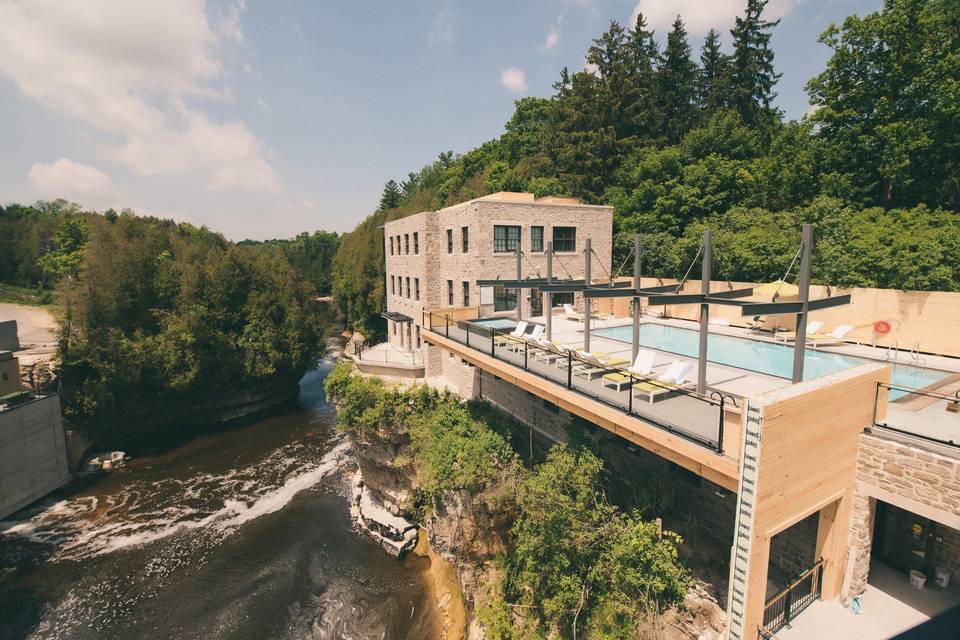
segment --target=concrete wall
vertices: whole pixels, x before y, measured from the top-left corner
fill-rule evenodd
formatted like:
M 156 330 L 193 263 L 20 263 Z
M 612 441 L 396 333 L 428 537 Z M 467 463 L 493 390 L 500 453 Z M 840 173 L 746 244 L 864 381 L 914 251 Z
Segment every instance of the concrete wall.
M 18 335 L 17 322 L 13 320 L 0 321 L 0 350 L 16 351 L 20 349 L 20 345 Z
M 60 408 L 59 396 L 52 395 L 0 412 L 0 519 L 44 496 L 70 480 Z

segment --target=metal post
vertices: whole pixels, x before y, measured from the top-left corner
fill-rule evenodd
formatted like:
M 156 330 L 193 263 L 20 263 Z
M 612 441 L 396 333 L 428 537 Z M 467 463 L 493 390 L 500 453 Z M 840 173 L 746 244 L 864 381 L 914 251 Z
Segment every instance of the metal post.
M 592 308 L 591 299 L 583 297 L 584 317 L 584 351 L 590 352 L 590 335 Z M 591 279 L 592 247 L 590 238 L 585 238 L 585 255 L 584 278 L 586 287 L 591 287 Z
M 799 283 L 799 300 L 802 304 L 802 309 L 797 315 L 797 322 L 794 349 L 794 357 L 792 382 L 797 383 L 803 381 L 807 318 L 809 305 L 809 292 L 811 261 L 813 249 L 813 225 L 804 223 L 802 230 L 802 252 Z
M 445 337 L 449 338 L 449 333 L 450 319 L 449 315 L 445 315 Z
M 546 336 L 546 340 L 552 341 L 552 293 L 544 293 L 545 322 Z M 553 244 L 552 241 L 547 243 L 546 268 L 547 271 L 546 276 L 548 283 L 552 283 L 552 270 Z
M 469 323 L 465 323 L 466 335 L 466 346 L 469 347 L 470 345 L 470 325 Z
M 572 389 L 572 350 L 568 350 L 567 377 L 567 387 Z
M 528 351 L 529 343 L 525 341 L 524 344 L 524 370 L 526 371 L 528 368 Z
M 723 450 L 724 425 L 725 415 L 724 413 L 725 409 L 725 403 L 726 395 L 721 394 L 720 398 L 718 435 L 717 448 L 717 453 L 722 456 Z
M 707 359 L 708 351 L 709 303 L 702 302 L 700 312 L 700 327 L 698 361 L 698 369 L 697 392 L 701 394 L 705 393 L 706 387 Z M 701 287 L 701 291 L 705 296 L 710 294 L 710 288 L 712 253 L 712 240 L 711 229 L 704 230 L 703 243 Z
M 640 315 L 640 301 L 639 297 L 633 297 L 633 314 L 632 351 L 632 360 L 636 361 L 638 355 L 639 349 Z M 642 251 L 640 234 L 635 235 L 634 258 L 634 287 L 638 292 L 641 288 L 641 251 Z
M 495 345 L 496 329 L 491 328 L 491 345 L 490 352 L 492 357 L 495 357 Z
M 516 277 L 518 281 L 522 280 L 522 253 L 519 239 L 516 251 Z M 522 317 L 521 308 L 522 310 L 522 289 L 517 287 L 516 292 L 517 303 L 516 316 L 517 320 L 520 321 Z

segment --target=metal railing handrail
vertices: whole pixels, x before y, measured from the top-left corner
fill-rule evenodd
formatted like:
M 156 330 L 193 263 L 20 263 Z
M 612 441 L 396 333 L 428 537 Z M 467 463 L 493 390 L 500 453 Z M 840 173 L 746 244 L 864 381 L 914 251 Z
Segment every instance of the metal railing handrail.
M 891 383 L 877 382 L 877 385 L 881 388 L 885 388 L 889 390 L 901 391 L 913 395 L 919 395 L 947 400 L 960 400 L 960 389 L 952 395 L 945 394 L 927 389 L 908 387 Z
M 719 455 L 723 455 L 724 409 L 728 398 L 737 407 L 734 397 L 721 393 L 718 397 L 714 397 L 715 391 L 711 391 L 710 395 L 698 393 L 694 390 L 671 385 L 651 377 L 640 376 L 621 367 L 611 367 L 605 371 L 624 373 L 629 376 L 631 390 L 635 383 L 646 383 L 680 394 L 719 408 L 719 419 L 718 436 L 715 441 L 704 437 L 662 419 L 635 410 L 632 391 L 628 394 L 627 415 L 636 415 L 646 422 L 714 451 Z M 573 384 L 574 360 L 587 364 L 593 364 L 576 354 L 574 349 L 566 349 L 567 377 L 565 386 L 569 389 L 623 412 L 625 407 L 601 395 L 590 393 L 586 390 Z M 454 320 L 448 316 L 440 316 L 424 309 L 422 328 L 450 339 L 450 325 L 469 324 L 469 321 Z M 513 362 L 496 356 L 497 337 L 510 336 L 511 330 L 484 327 L 483 331 L 489 332 L 489 356 L 516 366 Z M 523 369 L 553 383 L 558 384 L 556 380 L 528 368 L 529 351 L 531 346 L 529 341 L 523 340 Z M 465 346 L 480 350 L 479 341 L 471 345 L 469 326 L 466 326 Z M 532 347 L 536 350 L 546 352 L 551 350 L 541 347 Z
M 906 394 L 932 398 L 936 400 L 944 400 L 950 403 L 960 403 L 960 390 L 951 395 L 941 393 L 925 389 L 919 389 L 883 382 L 876 382 L 876 389 L 873 416 L 870 427 L 866 427 L 865 431 L 869 432 L 874 428 L 886 430 L 902 435 L 945 446 L 960 448 L 960 441 L 946 440 L 907 429 L 892 426 L 887 422 L 878 422 L 877 417 L 881 389 L 900 391 Z
M 813 602 L 820 597 L 822 584 L 822 570 L 824 563 L 824 559 L 820 558 L 812 566 L 801 573 L 786 587 L 782 589 L 765 602 L 763 620 L 761 627 L 766 633 L 772 634 L 784 627 L 789 625 L 793 618 Z M 797 595 L 797 590 L 809 582 L 809 591 Z

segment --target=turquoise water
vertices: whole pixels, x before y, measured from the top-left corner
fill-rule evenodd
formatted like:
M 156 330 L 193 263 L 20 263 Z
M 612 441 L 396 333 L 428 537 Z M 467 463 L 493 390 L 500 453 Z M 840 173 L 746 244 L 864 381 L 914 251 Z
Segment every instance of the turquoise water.
M 787 379 L 792 377 L 794 347 L 716 334 L 711 334 L 708 346 L 708 361 Z M 699 350 L 699 331 L 651 323 L 645 323 L 640 326 L 639 342 L 641 346 L 695 358 Z M 808 349 L 805 356 L 804 378 L 808 380 L 865 363 L 870 361 L 861 358 Z M 892 384 L 906 387 L 923 388 L 949 375 L 940 371 L 897 364 L 892 370 Z M 592 334 L 630 343 L 632 339 L 632 326 L 596 329 Z M 905 393 L 891 390 L 889 399 L 894 400 Z
M 488 328 L 499 329 L 514 329 L 517 323 L 515 319 L 502 318 L 498 318 L 494 318 L 480 319 L 471 321 L 472 323 L 481 325 Z

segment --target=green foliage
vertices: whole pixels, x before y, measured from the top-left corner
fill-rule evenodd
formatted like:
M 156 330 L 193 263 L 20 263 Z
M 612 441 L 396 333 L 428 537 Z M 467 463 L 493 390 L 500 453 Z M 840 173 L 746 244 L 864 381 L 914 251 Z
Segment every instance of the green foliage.
M 736 18 L 736 23 L 731 32 L 734 50 L 730 59 L 729 97 L 731 106 L 735 108 L 745 123 L 767 134 L 780 117 L 780 112 L 771 105 L 776 94 L 773 89 L 781 74 L 776 73 L 773 65 L 774 53 L 770 46 L 771 30 L 779 24 L 779 20 L 767 21 L 762 18 L 762 13 L 769 0 L 748 0 L 744 15 Z
M 674 533 L 658 531 L 656 524 L 622 512 L 607 502 L 600 485 L 602 462 L 587 450 L 576 453 L 558 445 L 550 453 L 547 460 L 521 482 L 518 497 L 519 515 L 513 528 L 514 547 L 505 562 L 505 578 L 483 614 L 494 638 L 559 636 L 564 637 L 621 638 L 634 637 L 638 626 L 650 616 L 682 598 L 689 578 L 678 562 L 677 547 L 681 541 Z M 523 613 L 524 625 L 519 627 L 509 624 L 508 609 Z
M 331 294 L 333 277 L 332 270 L 333 259 L 339 246 L 339 237 L 335 232 L 317 231 L 311 234 L 304 231 L 292 239 L 269 240 L 264 242 L 246 240 L 237 244 L 254 246 L 263 245 L 273 245 L 279 247 L 295 270 L 312 285 L 314 292 L 318 295 L 322 296 Z

